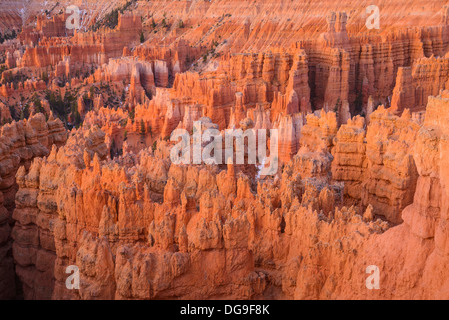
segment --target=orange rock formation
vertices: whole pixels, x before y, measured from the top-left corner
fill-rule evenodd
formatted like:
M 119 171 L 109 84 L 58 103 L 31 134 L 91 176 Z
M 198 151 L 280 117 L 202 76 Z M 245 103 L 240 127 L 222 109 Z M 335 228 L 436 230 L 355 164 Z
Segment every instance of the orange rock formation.
M 449 1 L 398 0 L 381 3 L 381 29 L 366 29 L 368 1 L 218 1 L 82 1 L 82 26 L 77 30 L 66 30 L 65 1 L 7 1 L 0 2 L 0 32 L 18 32 L 0 45 L 0 300 L 1 298 L 42 299 L 449 299 L 449 213 L 449 143 Z M 214 129 L 223 137 L 227 129 L 277 129 L 279 170 L 272 176 L 260 176 L 263 164 L 175 164 L 169 159 L 174 142 L 168 138 L 176 128 L 193 134 L 196 120 L 202 129 Z M 77 265 L 82 276 L 79 290 L 66 288 L 67 266 Z M 381 287 L 377 290 L 366 289 L 367 266 L 379 266 Z M 27 7 L 21 14 L 8 8 L 14 5 Z M 270 132 L 265 152 L 276 143 Z

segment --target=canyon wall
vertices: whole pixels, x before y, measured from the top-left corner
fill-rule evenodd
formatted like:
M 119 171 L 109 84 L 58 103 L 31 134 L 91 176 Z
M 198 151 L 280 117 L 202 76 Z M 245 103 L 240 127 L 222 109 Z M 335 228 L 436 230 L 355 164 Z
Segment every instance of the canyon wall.
M 0 142 L 0 161 L 1 165 L 0 178 L 0 211 L 1 215 L 0 234 L 1 269 L 0 286 L 0 295 L 3 299 L 15 296 L 15 282 L 13 268 L 14 268 L 11 249 L 14 240 L 10 237 L 11 229 L 14 225 L 16 220 L 13 216 L 13 212 L 15 207 L 15 198 L 19 187 L 16 182 L 15 176 L 19 166 L 25 171 L 29 169 L 32 160 L 37 157 L 42 157 L 48 155 L 50 146 L 54 145 L 59 146 L 65 143 L 66 138 L 66 134 L 61 121 L 52 117 L 47 122 L 43 114 L 37 114 L 24 121 L 15 122 L 6 125 L 1 128 Z

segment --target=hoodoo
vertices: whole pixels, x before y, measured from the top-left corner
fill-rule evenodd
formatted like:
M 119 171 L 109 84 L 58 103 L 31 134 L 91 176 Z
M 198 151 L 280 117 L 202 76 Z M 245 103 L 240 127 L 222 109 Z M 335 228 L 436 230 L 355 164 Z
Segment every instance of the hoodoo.
M 212 1 L 118 0 L 111 1 L 1 0 L 0 5 L 0 299 L 392 299 L 449 299 L 449 1 L 405 0 L 384 1 L 379 8 L 368 1 L 342 0 Z M 177 314 L 216 315 L 226 309 L 188 303 Z

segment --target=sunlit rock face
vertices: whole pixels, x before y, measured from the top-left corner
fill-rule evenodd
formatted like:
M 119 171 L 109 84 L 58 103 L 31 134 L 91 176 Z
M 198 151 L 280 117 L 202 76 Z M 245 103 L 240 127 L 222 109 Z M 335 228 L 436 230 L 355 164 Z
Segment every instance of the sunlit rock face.
M 381 5 L 379 29 L 367 27 L 369 1 L 228 1 L 70 1 L 6 0 L 0 6 L 0 299 L 442 299 L 449 299 L 449 159 L 449 6 L 443 2 L 394 0 Z M 251 164 L 252 139 L 243 138 L 244 163 L 236 163 L 237 156 L 221 156 L 222 163 L 195 162 L 195 153 L 208 147 L 207 133 L 213 132 L 223 150 L 238 150 L 238 140 L 226 141 L 227 132 L 265 132 L 253 142 L 268 156 Z M 186 134 L 189 148 L 185 163 L 174 162 L 172 152 L 179 140 L 170 137 L 179 132 Z M 379 289 L 369 290 L 366 280 L 368 266 L 379 268 Z M 67 286 L 67 278 L 74 267 L 80 274 L 79 289 Z M 74 9 L 69 4 L 81 9 L 78 28 L 66 28 Z M 261 174 L 269 163 L 276 162 L 276 170 L 268 175 Z

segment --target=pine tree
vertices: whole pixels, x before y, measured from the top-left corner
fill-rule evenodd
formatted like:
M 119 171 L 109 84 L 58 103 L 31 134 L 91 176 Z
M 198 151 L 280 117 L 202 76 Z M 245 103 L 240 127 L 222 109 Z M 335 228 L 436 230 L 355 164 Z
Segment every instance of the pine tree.
M 140 132 L 143 136 L 145 133 L 145 125 L 143 119 L 141 119 L 140 124 Z

